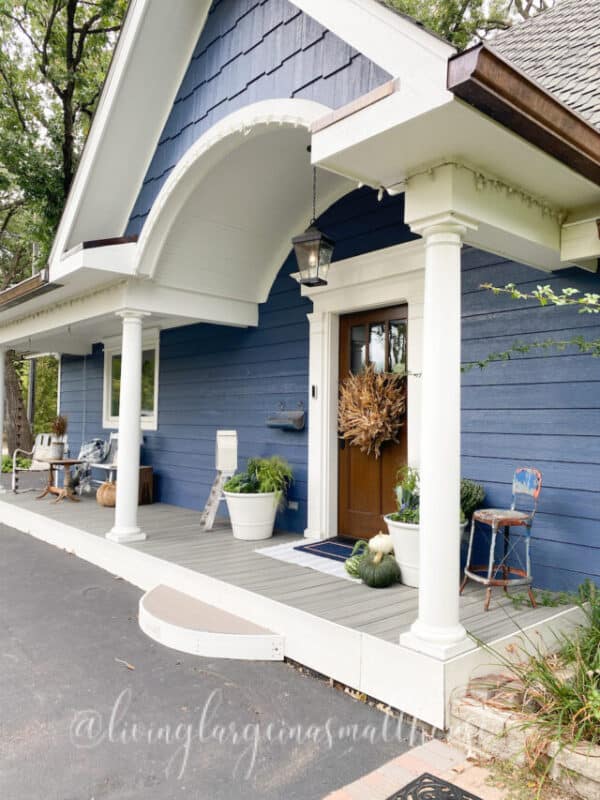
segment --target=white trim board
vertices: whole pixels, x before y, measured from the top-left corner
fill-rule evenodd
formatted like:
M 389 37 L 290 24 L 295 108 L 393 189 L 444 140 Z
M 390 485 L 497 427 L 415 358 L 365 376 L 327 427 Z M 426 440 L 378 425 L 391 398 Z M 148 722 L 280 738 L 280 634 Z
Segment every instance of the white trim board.
M 420 396 L 421 387 L 422 337 L 425 254 L 424 241 L 417 240 L 334 263 L 330 269 L 327 286 L 314 289 L 303 289 L 303 294 L 313 300 L 313 312 L 308 315 L 310 326 L 310 350 L 309 355 L 310 413 L 308 471 L 308 519 L 305 537 L 312 539 L 327 539 L 337 536 L 338 490 L 337 401 L 339 389 L 339 319 L 341 315 L 379 307 L 408 304 L 408 409 L 408 464 L 419 467 L 419 455 L 421 405 Z

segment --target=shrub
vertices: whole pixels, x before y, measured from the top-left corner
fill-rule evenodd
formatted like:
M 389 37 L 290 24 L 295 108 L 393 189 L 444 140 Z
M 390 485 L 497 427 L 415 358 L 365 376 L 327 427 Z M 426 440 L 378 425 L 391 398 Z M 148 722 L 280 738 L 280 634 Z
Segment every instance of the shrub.
M 391 515 L 392 521 L 414 524 L 419 524 L 420 518 L 420 500 L 419 471 L 413 468 L 406 466 L 400 469 L 397 477 L 398 481 L 395 490 L 398 507 L 398 511 Z M 473 512 L 482 505 L 485 495 L 483 487 L 476 482 L 466 479 L 462 479 L 460 493 L 461 523 L 470 521 Z
M 460 506 L 466 522 L 469 522 L 474 512 L 481 507 L 485 498 L 485 491 L 481 485 L 469 479 L 462 479 L 460 493 Z
M 13 461 L 12 456 L 8 455 L 2 456 L 2 465 L 1 469 L 2 473 L 11 473 L 13 468 Z M 17 466 L 22 469 L 28 469 L 31 464 L 31 460 L 20 456 L 17 459 Z

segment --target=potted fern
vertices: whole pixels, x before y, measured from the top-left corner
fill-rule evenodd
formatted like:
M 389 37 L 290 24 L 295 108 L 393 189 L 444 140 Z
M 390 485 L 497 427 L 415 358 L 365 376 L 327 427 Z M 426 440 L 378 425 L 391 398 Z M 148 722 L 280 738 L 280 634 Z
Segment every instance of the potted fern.
M 239 539 L 252 541 L 266 539 L 272 536 L 277 512 L 284 502 L 293 477 L 291 468 L 285 460 L 277 456 L 266 458 L 249 458 L 246 471 L 235 475 L 225 483 L 224 490 L 234 537 Z
M 395 489 L 398 508 L 397 512 L 387 515 L 385 519 L 393 544 L 395 557 L 401 570 L 401 579 L 403 584 L 413 587 L 419 587 L 420 545 L 419 537 L 420 505 L 419 471 L 410 467 L 402 467 L 398 474 L 398 482 Z M 482 504 L 485 495 L 482 487 L 475 482 L 463 479 L 461 483 L 461 498 L 460 531 L 462 536 L 473 512 Z

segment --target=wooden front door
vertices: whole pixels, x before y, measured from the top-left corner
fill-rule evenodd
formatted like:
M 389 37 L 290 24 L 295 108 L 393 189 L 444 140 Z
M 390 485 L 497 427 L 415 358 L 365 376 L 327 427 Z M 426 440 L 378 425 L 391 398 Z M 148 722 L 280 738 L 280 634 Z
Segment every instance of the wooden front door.
M 394 486 L 398 469 L 406 463 L 407 442 L 405 423 L 400 442 L 383 444 L 380 458 L 367 454 L 339 439 L 339 510 L 338 523 L 339 535 L 354 538 L 370 538 L 386 528 L 382 516 L 395 510 Z M 398 306 L 343 316 L 340 321 L 340 383 L 351 373 L 358 373 L 369 363 L 373 363 L 378 371 L 401 372 L 406 371 L 407 317 L 407 306 Z

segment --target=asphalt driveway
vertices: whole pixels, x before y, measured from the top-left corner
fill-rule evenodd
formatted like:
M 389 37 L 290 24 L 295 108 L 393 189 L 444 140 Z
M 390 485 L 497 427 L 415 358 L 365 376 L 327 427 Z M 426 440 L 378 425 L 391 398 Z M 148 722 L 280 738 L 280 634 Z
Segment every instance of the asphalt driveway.
M 270 800 L 316 800 L 407 750 L 408 733 L 383 714 L 284 663 L 257 663 L 197 658 L 169 650 L 148 639 L 138 628 L 136 617 L 140 590 L 66 553 L 0 525 L 0 796 L 5 800 L 85 800 L 197 798 L 201 800 Z

